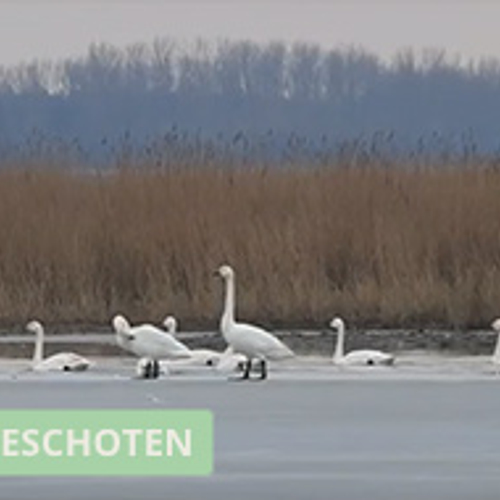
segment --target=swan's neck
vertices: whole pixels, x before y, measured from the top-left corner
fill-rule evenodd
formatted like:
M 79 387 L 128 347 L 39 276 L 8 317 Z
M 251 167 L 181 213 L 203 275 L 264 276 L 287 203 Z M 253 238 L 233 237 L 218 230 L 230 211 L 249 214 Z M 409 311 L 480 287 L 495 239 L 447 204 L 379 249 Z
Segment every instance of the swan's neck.
M 340 361 L 344 356 L 344 344 L 345 328 L 344 324 L 340 324 L 338 328 L 337 335 L 336 345 L 334 353 L 334 358 L 333 358 L 335 362 Z
M 225 281 L 225 298 L 223 314 L 221 320 L 221 329 L 223 333 L 229 329 L 234 322 L 235 294 L 235 289 L 234 276 L 229 276 Z
M 174 336 L 176 335 L 178 327 L 177 321 L 174 319 L 170 322 L 168 330 L 171 335 Z
M 36 333 L 35 346 L 33 358 L 33 364 L 37 364 L 42 362 L 43 358 L 43 352 L 44 348 L 43 344 L 44 340 L 44 334 L 43 329 L 39 328 L 37 328 Z
M 500 365 L 500 330 L 497 331 L 498 334 L 496 344 L 493 355 L 493 362 L 495 363 L 499 363 Z

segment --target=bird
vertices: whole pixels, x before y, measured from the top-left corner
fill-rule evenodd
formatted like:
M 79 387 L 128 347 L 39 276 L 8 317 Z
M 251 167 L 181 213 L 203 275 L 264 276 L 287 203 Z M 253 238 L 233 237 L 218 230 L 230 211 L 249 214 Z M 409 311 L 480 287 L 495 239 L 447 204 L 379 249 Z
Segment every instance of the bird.
M 177 332 L 178 324 L 177 319 L 172 315 L 167 315 L 163 321 L 163 325 L 172 336 L 175 336 Z
M 340 317 L 336 317 L 331 320 L 330 325 L 337 333 L 337 340 L 335 350 L 333 356 L 333 363 L 337 365 L 356 365 L 361 366 L 384 365 L 393 365 L 395 357 L 391 354 L 376 350 L 369 350 L 367 349 L 351 351 L 344 355 L 345 322 Z
M 168 333 L 150 324 L 143 324 L 135 326 L 131 326 L 127 319 L 123 315 L 119 314 L 112 318 L 112 324 L 116 334 L 116 339 L 119 346 L 125 350 L 131 352 L 141 358 L 138 363 L 137 368 L 137 375 L 143 378 L 158 378 L 160 371 L 159 359 L 177 359 L 188 358 L 192 355 L 190 349 L 181 342 Z
M 227 343 L 232 349 L 234 354 L 243 354 L 247 359 L 245 368 L 241 379 L 249 379 L 253 359 L 258 360 L 260 367 L 260 379 L 263 380 L 267 378 L 267 361 L 293 357 L 294 353 L 282 342 L 269 332 L 260 327 L 253 325 L 235 321 L 235 274 L 233 269 L 228 265 L 223 265 L 216 271 L 216 275 L 223 279 L 225 287 L 225 293 L 223 313 L 220 322 L 220 329 L 223 336 Z
M 37 320 L 32 320 L 26 325 L 26 329 L 30 332 L 36 334 L 35 347 L 31 367 L 32 370 L 41 372 L 50 371 L 84 371 L 93 365 L 88 359 L 72 352 L 64 352 L 58 353 L 44 359 L 44 328 L 41 322 Z
M 217 372 L 226 374 L 230 373 L 239 372 L 244 372 L 248 360 L 246 356 L 239 353 L 235 353 L 232 347 L 228 346 L 225 351 L 221 353 L 219 360 L 215 368 Z
M 187 358 L 169 361 L 167 365 L 170 371 L 183 371 L 183 369 L 209 367 L 215 367 L 219 362 L 223 354 L 210 349 L 190 349 L 191 357 Z M 164 318 L 163 324 L 167 330 L 168 333 L 174 337 L 177 335 L 178 322 L 174 316 L 169 315 Z
M 498 318 L 493 321 L 492 325 L 491 325 L 493 329 L 497 334 L 497 338 L 494 350 L 492 356 L 491 361 L 499 370 L 500 368 L 500 318 Z

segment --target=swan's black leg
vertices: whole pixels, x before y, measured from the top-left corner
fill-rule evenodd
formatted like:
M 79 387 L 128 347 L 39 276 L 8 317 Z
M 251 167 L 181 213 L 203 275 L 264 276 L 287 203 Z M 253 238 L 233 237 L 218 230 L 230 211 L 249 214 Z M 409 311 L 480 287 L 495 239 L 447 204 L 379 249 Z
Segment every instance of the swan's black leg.
M 241 363 L 242 365 L 241 369 L 244 373 L 239 377 L 230 377 L 229 380 L 237 381 L 246 380 L 250 380 L 250 373 L 252 370 L 252 359 L 248 357 L 246 361 Z M 238 369 L 240 369 L 240 364 L 238 364 Z
M 152 363 L 152 378 L 158 378 L 160 373 L 160 365 L 158 361 L 157 360 L 153 360 Z
M 261 369 L 261 373 L 260 380 L 265 380 L 267 377 L 267 363 L 265 359 L 261 359 L 260 362 Z
M 250 374 L 252 363 L 250 358 L 247 358 L 247 360 L 244 364 L 243 369 L 243 373 L 241 377 L 232 377 L 228 380 L 236 381 L 240 381 L 247 380 L 250 378 Z
M 145 364 L 144 369 L 144 377 L 145 379 L 149 379 L 151 375 L 151 361 L 147 361 Z
M 251 358 L 248 358 L 247 362 L 245 366 L 245 369 L 241 378 L 243 379 L 241 380 L 246 380 L 250 378 L 250 374 L 252 363 Z
M 259 359 L 260 376 L 256 377 L 252 380 L 260 381 L 266 379 L 268 374 L 267 369 L 267 363 L 265 359 Z

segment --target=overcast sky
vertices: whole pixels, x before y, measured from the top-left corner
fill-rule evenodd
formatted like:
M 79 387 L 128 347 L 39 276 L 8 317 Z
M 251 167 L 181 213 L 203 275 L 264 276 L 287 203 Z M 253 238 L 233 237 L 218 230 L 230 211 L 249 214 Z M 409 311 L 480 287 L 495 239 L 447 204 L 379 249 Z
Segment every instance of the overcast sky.
M 489 56 L 500 57 L 500 2 L 463 0 L 412 1 L 408 0 L 311 0 L 235 0 L 231 1 L 195 0 L 148 0 L 124 2 L 120 0 L 91 1 L 67 0 L 0 0 L 0 64 L 13 64 L 38 58 L 55 59 L 83 54 L 91 42 L 109 42 L 120 46 L 139 41 L 150 42 L 156 37 L 167 36 L 187 41 L 200 37 L 212 40 L 225 38 L 261 41 L 274 40 L 292 41 L 297 40 L 316 42 L 326 47 L 355 44 L 360 45 L 384 57 L 389 57 L 401 47 L 423 48 L 434 47 L 444 48 L 451 54 L 460 54 L 467 58 Z

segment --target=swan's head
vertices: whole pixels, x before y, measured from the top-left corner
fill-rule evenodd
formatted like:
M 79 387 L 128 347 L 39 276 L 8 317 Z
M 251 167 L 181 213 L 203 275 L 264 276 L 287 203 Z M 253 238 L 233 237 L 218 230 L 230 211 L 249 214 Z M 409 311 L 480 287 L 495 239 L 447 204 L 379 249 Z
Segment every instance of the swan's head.
M 222 265 L 216 272 L 215 274 L 223 278 L 224 279 L 229 279 L 233 277 L 234 276 L 234 272 L 232 268 L 228 265 Z
M 126 331 L 130 328 L 130 325 L 126 318 L 122 315 L 116 315 L 112 320 L 112 325 L 116 333 L 122 333 Z
M 344 327 L 344 322 L 340 317 L 336 317 L 332 319 L 330 323 L 331 328 L 337 331 Z
M 491 326 L 495 331 L 500 332 L 500 318 L 496 318 L 492 323 Z
M 174 334 L 177 330 L 177 321 L 175 317 L 170 315 L 164 319 L 163 324 L 169 333 Z
M 43 327 L 40 321 L 35 320 L 31 320 L 26 326 L 26 330 L 32 333 L 38 334 L 43 333 Z

